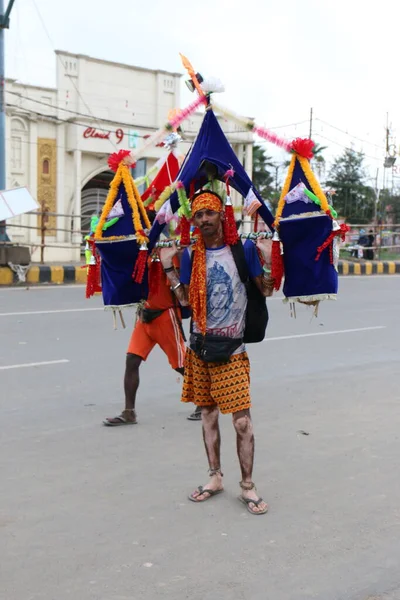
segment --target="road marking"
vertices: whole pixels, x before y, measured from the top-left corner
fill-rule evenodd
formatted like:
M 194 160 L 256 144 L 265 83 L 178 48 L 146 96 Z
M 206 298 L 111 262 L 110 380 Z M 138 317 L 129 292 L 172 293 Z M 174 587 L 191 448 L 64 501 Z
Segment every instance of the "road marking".
M 378 330 L 385 329 L 387 326 L 375 326 L 371 327 L 357 328 L 352 329 L 331 331 L 327 331 L 310 333 L 293 335 L 288 336 L 284 336 L 269 338 L 264 339 L 264 342 L 269 342 L 273 341 L 297 339 L 318 336 L 334 335 L 341 334 L 359 332 Z
M 101 307 L 82 308 L 66 309 L 48 310 L 36 311 L 11 312 L 7 313 L 0 313 L 0 317 L 19 316 L 41 315 L 46 314 L 60 314 L 80 312 L 99 311 L 104 311 L 105 307 L 103 306 Z M 274 298 L 269 298 L 268 301 L 273 300 L 278 300 L 283 301 L 285 297 L 276 297 Z
M 5 286 L 0 288 L 0 291 L 19 291 L 32 292 L 58 289 L 62 290 L 73 289 L 86 288 L 86 284 L 77 284 L 72 282 L 70 283 L 53 285 L 43 284 L 33 285 L 28 283 L 18 286 Z
M 26 368 L 44 366 L 58 364 L 63 364 L 71 362 L 67 359 L 59 359 L 61 360 L 47 361 L 31 363 L 19 364 L 3 366 L 0 366 L 0 370 L 5 370 L 22 368 Z
M 51 314 L 70 313 L 77 312 L 100 311 L 104 311 L 104 307 L 92 307 L 90 308 L 86 308 L 64 309 L 52 310 L 34 311 L 20 312 L 0 313 L 0 317 L 13 316 L 24 316 L 46 314 Z

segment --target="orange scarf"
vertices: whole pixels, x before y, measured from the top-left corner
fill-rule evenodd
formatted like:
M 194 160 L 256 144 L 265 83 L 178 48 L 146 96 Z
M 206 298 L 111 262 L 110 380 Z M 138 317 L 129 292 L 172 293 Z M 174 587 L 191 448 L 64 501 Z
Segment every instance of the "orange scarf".
M 206 311 L 207 301 L 206 268 L 206 249 L 202 235 L 199 233 L 193 248 L 195 253 L 192 268 L 189 291 L 189 302 L 192 308 L 193 314 L 193 320 L 197 325 L 203 336 L 206 332 L 206 320 L 207 316 Z M 191 206 L 191 210 L 193 217 L 199 210 L 211 210 L 221 213 L 223 209 L 223 204 L 218 196 L 208 192 L 204 192 L 195 197 Z

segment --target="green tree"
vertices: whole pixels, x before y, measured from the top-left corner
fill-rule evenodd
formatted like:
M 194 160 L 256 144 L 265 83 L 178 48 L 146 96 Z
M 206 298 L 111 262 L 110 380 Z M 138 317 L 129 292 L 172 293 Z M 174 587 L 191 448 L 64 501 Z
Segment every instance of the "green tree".
M 265 151 L 263 147 L 259 145 L 253 145 L 253 178 L 252 180 L 254 185 L 260 193 L 264 200 L 269 201 L 274 190 L 274 178 L 269 169 L 275 168 L 272 159 L 272 158 L 265 154 Z
M 379 200 L 377 208 L 377 216 L 378 222 L 383 223 L 400 223 L 400 189 L 395 188 L 391 190 L 389 189 L 384 189 L 380 191 Z
M 372 222 L 374 215 L 374 190 L 370 187 L 366 185 L 366 175 L 364 167 L 364 156 L 362 152 L 357 152 L 351 148 L 346 148 L 341 156 L 337 157 L 334 161 L 329 173 L 329 176 L 326 184 L 336 190 L 336 194 L 334 197 L 334 205 L 340 216 L 345 218 L 351 223 L 358 223 L 362 224 Z

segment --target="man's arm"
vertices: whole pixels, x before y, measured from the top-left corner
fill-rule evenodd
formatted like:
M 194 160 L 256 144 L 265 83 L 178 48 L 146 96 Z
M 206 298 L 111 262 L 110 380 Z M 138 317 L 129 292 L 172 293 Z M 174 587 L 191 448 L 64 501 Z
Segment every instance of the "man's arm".
M 256 276 L 252 277 L 252 279 L 258 288 L 261 293 L 264 297 L 268 297 L 272 296 L 274 287 L 274 282 L 271 276 L 271 258 L 272 244 L 271 240 L 258 238 L 257 243 L 257 247 L 260 251 L 263 258 L 264 265 L 263 265 L 261 274 Z M 261 264 L 260 267 L 261 270 Z
M 183 306 L 188 306 L 189 304 L 188 298 L 189 294 L 189 286 L 181 283 L 178 273 L 173 264 L 174 257 L 179 253 L 176 245 L 174 242 L 170 248 L 162 248 L 160 252 L 160 258 L 165 273 L 171 285 L 171 290 L 175 295 L 179 302 Z
M 264 270 L 264 273 L 252 279 L 263 296 L 268 297 L 272 296 L 274 288 L 274 281 L 269 273 L 266 273 Z

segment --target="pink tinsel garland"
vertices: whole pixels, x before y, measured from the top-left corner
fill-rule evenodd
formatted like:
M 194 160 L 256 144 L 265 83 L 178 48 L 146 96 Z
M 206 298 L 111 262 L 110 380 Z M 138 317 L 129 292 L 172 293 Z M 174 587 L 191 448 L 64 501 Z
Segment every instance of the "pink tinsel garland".
M 283 148 L 290 153 L 291 150 L 291 142 L 281 138 L 271 131 L 263 127 L 259 126 L 255 126 L 252 131 L 260 137 L 278 146 Z
M 199 107 L 203 103 L 207 103 L 207 96 L 198 96 L 195 101 L 185 108 L 180 111 L 175 117 L 168 122 L 168 127 L 175 129 Z

